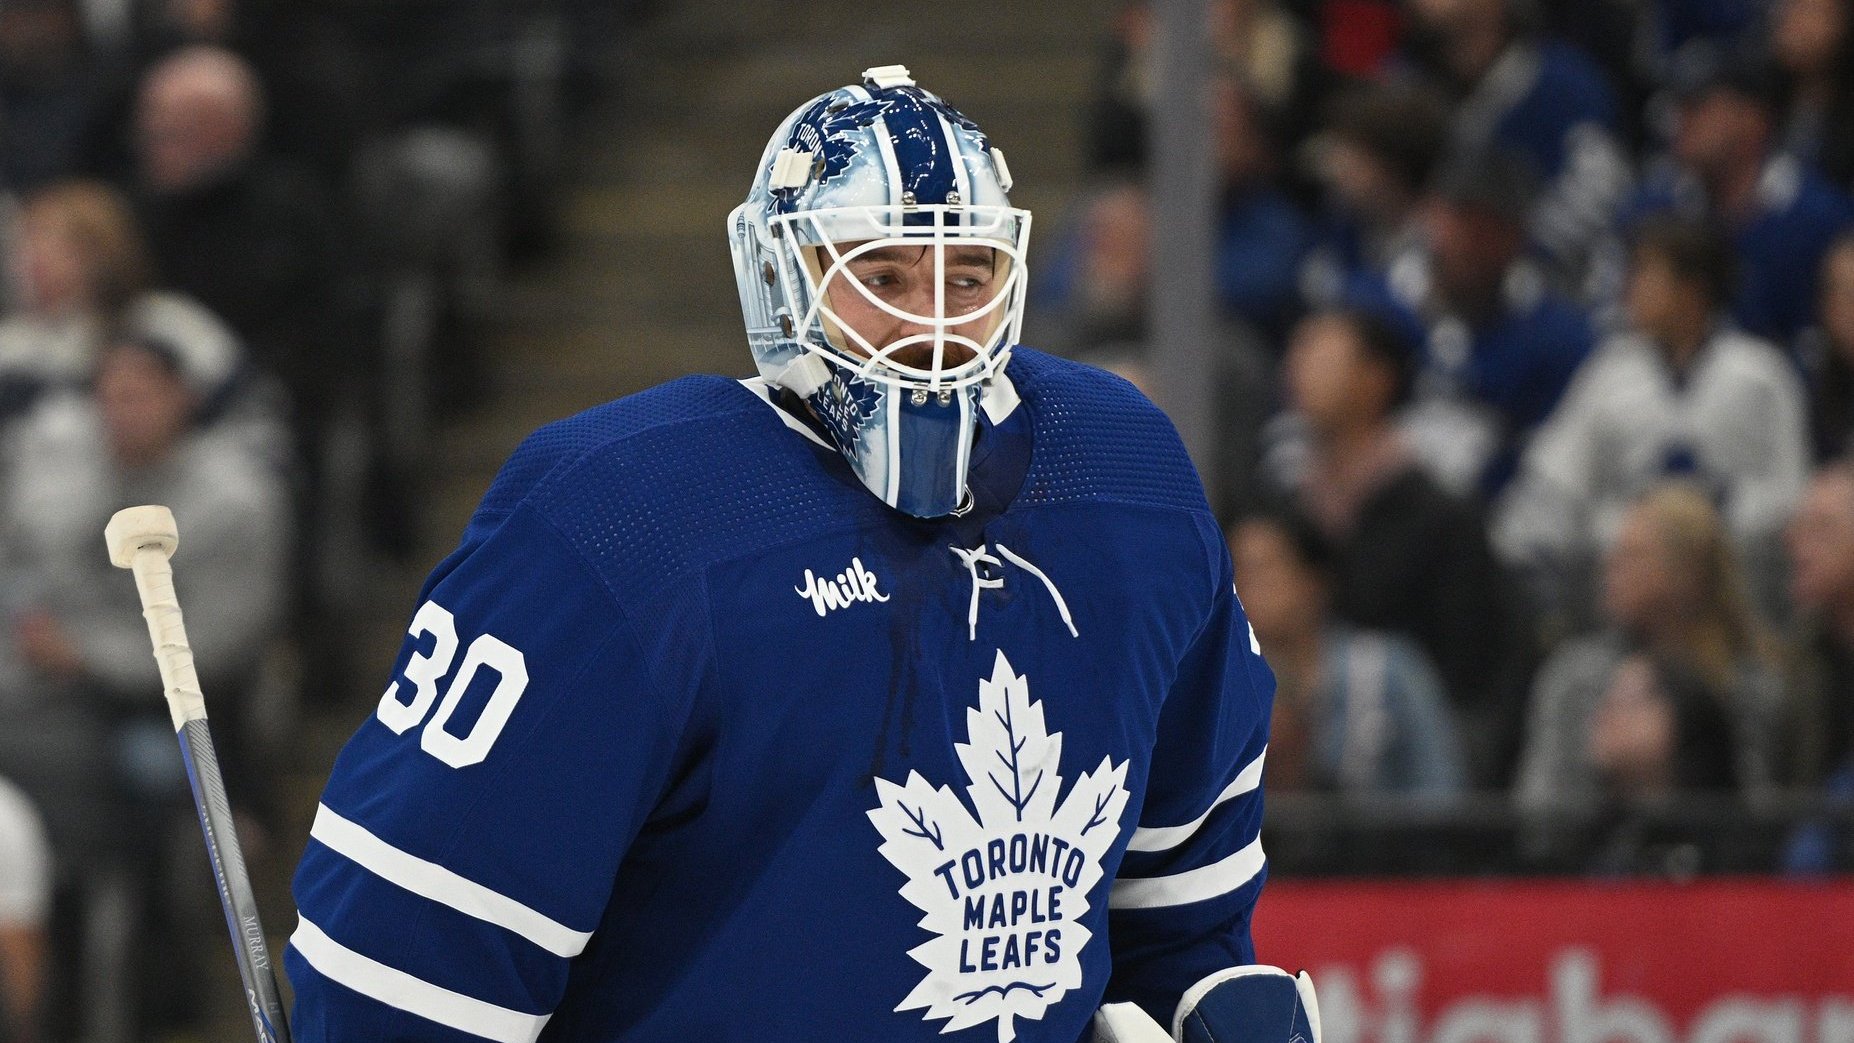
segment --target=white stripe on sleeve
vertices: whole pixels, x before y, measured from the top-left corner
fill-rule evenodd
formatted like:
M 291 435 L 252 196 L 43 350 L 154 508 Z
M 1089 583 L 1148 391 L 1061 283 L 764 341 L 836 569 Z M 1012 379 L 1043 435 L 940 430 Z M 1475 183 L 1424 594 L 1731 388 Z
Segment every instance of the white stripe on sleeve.
M 317 972 L 334 982 L 388 1006 L 405 1011 L 453 1029 L 501 1043 L 534 1043 L 551 1015 L 531 1015 L 495 1005 L 442 988 L 366 957 L 337 943 L 307 918 L 301 918 L 290 943 Z
M 358 824 L 319 804 L 311 831 L 311 837 L 379 877 L 410 892 L 520 935 L 554 955 L 570 958 L 579 954 L 589 942 L 592 933 L 574 930 L 517 901 L 459 875 L 449 869 L 396 848 Z
M 1257 789 L 1260 784 L 1266 752 L 1266 747 L 1256 758 L 1241 770 L 1233 781 L 1197 819 L 1181 825 L 1168 827 L 1138 827 L 1129 841 L 1127 851 L 1152 852 L 1168 850 L 1178 846 L 1191 838 L 1216 809 L 1228 801 Z
M 1254 879 L 1266 862 L 1258 836 L 1254 841 L 1221 861 L 1171 876 L 1150 878 L 1121 878 L 1114 883 L 1109 898 L 1109 909 L 1148 909 L 1183 905 L 1206 900 L 1228 894 Z

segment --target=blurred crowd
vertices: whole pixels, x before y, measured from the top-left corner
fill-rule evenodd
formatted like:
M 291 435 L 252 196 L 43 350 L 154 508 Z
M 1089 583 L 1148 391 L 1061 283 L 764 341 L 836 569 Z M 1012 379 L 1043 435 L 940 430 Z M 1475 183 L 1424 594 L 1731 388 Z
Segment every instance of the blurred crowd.
M 1219 447 L 1212 474 L 1247 610 L 1279 682 L 1267 771 L 1270 797 L 1400 798 L 1443 809 L 1492 798 L 1518 823 L 1530 866 L 1607 873 L 1854 871 L 1854 221 L 1854 0 L 1210 0 L 1212 146 L 1221 181 L 1214 267 Z M 120 506 L 168 503 L 184 535 L 179 584 L 217 735 L 258 738 L 292 660 L 314 662 L 315 692 L 343 690 L 341 613 L 357 563 L 412 551 L 432 418 L 481 388 L 473 346 L 502 270 L 550 242 L 564 125 L 633 5 L 606 0 L 0 0 L 0 852 L 0 1040 L 183 1038 L 198 1021 L 197 992 L 148 986 L 195 975 L 188 940 L 218 921 L 132 580 L 103 556 L 102 525 Z M 1153 10 L 1134 0 L 1117 17 L 1086 112 L 1089 183 L 1035 269 L 1031 342 L 1146 380 L 1151 208 L 1145 173 L 1155 78 Z M 249 847 L 275 826 L 254 742 L 220 740 Z M 1676 808 L 1771 814 L 1782 827 L 1751 842 Z
M 1854 296 L 1854 1 L 1819 0 L 1210 0 L 1212 151 L 1222 184 L 1212 265 L 1221 321 L 1211 363 L 1219 408 L 1214 479 L 1246 608 L 1279 681 L 1267 773 L 1270 798 L 1314 794 L 1505 807 L 1538 865 L 1596 872 L 1845 871 L 1854 863 Z M 1136 1 L 1121 10 L 1088 108 L 1090 189 L 1071 210 L 1031 289 L 1036 341 L 1146 383 L 1152 211 L 1145 144 L 1153 110 L 1155 12 Z M 1758 844 L 1666 810 L 1692 806 L 1773 815 L 1783 824 Z
M 431 417 L 478 390 L 473 349 L 502 266 L 544 251 L 552 231 L 562 125 L 595 92 L 627 5 L 569 0 L 5 0 L 0 3 L 0 603 L 0 1040 L 169 1038 L 193 1030 L 199 990 L 154 987 L 199 976 L 190 941 L 219 922 L 132 578 L 107 563 L 99 534 L 115 509 L 146 502 L 170 505 L 183 535 L 178 585 L 231 791 L 238 796 L 249 850 L 274 830 L 260 758 L 264 708 L 290 704 L 290 662 L 314 661 L 317 684 L 304 697 L 341 689 L 342 618 L 358 567 L 412 550 Z

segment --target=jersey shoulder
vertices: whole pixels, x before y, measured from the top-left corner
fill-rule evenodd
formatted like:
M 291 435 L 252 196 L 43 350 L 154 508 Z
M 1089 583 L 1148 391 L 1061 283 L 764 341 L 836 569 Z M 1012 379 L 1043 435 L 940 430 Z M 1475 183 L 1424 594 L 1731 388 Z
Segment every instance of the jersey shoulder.
M 737 382 L 714 376 L 685 377 L 603 404 L 546 425 L 531 433 L 507 459 L 475 512 L 480 516 L 505 514 L 529 498 L 557 472 L 599 452 L 649 434 L 654 429 L 684 424 L 742 409 L 749 404 Z
M 615 589 L 643 598 L 712 561 L 857 521 L 877 502 L 835 480 L 819 465 L 817 448 L 782 423 L 775 408 L 734 379 L 716 376 L 685 377 L 550 424 L 529 437 L 505 465 L 472 520 L 472 529 L 492 529 L 519 506 L 535 510 Z
M 1025 505 L 1090 501 L 1107 501 L 1204 512 L 1209 511 L 1200 478 L 1177 432 L 1165 414 L 1131 383 L 1105 370 L 1018 347 L 1008 370 L 1022 400 L 1032 414 L 1036 441 L 1032 466 L 1020 499 Z

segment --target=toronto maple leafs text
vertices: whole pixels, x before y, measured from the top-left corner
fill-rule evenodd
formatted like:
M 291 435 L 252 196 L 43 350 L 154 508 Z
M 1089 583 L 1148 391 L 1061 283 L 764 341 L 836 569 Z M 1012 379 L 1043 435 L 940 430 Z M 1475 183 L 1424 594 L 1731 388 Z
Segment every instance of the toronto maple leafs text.
M 1041 963 L 1057 963 L 1061 957 L 1061 930 L 1056 924 L 1062 923 L 1061 902 L 1064 891 L 1079 884 L 1085 862 L 1084 853 L 1062 838 L 1043 833 L 1019 833 L 1007 838 L 997 838 L 935 868 L 935 872 L 946 884 L 950 897 L 962 903 L 964 936 L 959 950 L 961 972 L 1006 970 Z M 971 892 L 1008 876 L 1007 889 L 979 895 Z M 1020 885 L 1024 876 L 1049 878 L 1026 887 Z

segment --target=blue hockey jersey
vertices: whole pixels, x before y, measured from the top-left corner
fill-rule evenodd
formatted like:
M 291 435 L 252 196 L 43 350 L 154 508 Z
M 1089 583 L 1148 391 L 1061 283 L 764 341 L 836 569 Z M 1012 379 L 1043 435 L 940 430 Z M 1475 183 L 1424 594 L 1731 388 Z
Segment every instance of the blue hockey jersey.
M 1248 919 L 1264 877 L 1259 784 L 1273 684 L 1234 592 L 1229 557 L 1185 452 L 1161 413 L 1118 378 L 1020 348 L 987 399 L 967 515 L 927 522 L 894 513 L 866 492 L 839 456 L 759 382 L 688 377 L 542 429 L 515 453 L 422 593 L 389 688 L 335 763 L 294 886 L 300 917 L 287 954 L 298 1040 L 883 1041 L 953 1039 L 1076 1043 L 1101 1001 L 1134 999 L 1165 1019 L 1184 990 L 1212 970 L 1253 961 Z

